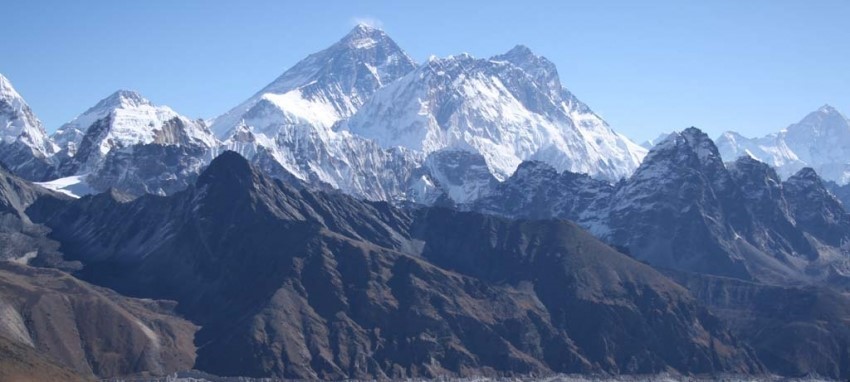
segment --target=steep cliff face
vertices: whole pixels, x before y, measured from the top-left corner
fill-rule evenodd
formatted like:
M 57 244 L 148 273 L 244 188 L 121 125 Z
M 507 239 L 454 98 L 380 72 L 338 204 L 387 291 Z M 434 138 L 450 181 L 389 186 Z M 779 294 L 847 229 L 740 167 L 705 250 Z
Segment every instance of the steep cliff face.
M 825 244 L 835 247 L 841 247 L 850 242 L 850 217 L 841 203 L 827 188 L 820 176 L 811 168 L 804 168 L 786 180 L 783 184 L 790 209 L 798 225 L 805 231 Z
M 601 370 L 614 370 L 619 373 L 638 373 L 655 372 L 669 366 L 677 370 L 742 370 L 759 367 L 746 361 L 746 351 L 734 347 L 735 340 L 723 332 L 722 324 L 700 307 L 695 305 L 685 289 L 658 274 L 655 270 L 617 252 L 574 224 L 563 221 L 509 221 L 489 216 L 442 209 L 425 210 L 413 225 L 414 236 L 426 242 L 421 255 L 438 266 L 494 283 L 532 290 L 536 299 L 546 310 L 553 325 L 564 331 L 584 359 Z M 543 360 L 555 355 L 543 353 Z
M 49 261 L 56 266 L 73 268 L 74 264 L 62 262 L 59 250 L 59 243 L 47 238 L 48 228 L 32 222 L 25 210 L 40 197 L 49 197 L 58 201 L 68 198 L 62 195 L 55 193 L 31 183 L 11 174 L 6 168 L 0 166 L 0 260 L 15 261 L 23 263 L 33 262 L 37 264 L 44 264 Z

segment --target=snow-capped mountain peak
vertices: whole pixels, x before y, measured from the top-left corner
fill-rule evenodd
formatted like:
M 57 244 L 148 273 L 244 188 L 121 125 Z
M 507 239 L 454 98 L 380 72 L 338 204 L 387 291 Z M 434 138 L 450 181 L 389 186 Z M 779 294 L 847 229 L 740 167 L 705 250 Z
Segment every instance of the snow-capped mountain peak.
M 413 61 L 384 31 L 361 23 L 341 39 L 326 49 L 311 55 L 299 62 L 258 93 L 282 93 L 317 82 L 325 84 L 338 83 L 342 85 L 349 85 L 357 80 L 355 73 L 347 73 L 338 69 L 368 70 L 373 75 L 374 79 L 385 84 L 397 78 L 400 71 L 406 72 L 412 69 L 415 65 Z
M 803 118 L 800 122 L 792 125 L 785 129 L 786 133 L 796 138 L 803 135 L 809 135 L 820 136 L 841 134 L 839 135 L 850 137 L 850 121 L 841 113 L 833 107 L 827 104 Z
M 119 90 L 101 100 L 82 114 L 58 129 L 53 138 L 63 147 L 65 154 L 73 164 L 65 163 L 63 172 L 71 175 L 81 171 L 94 171 L 110 151 L 140 144 L 184 145 L 197 146 L 209 149 L 217 146 L 218 142 L 203 122 L 189 119 L 179 114 L 167 106 L 158 106 L 136 92 L 127 90 Z
M 137 92 L 130 90 L 120 89 L 100 101 L 86 112 L 87 113 L 98 110 L 109 110 L 119 108 L 130 108 L 144 106 L 153 106 L 150 101 Z
M 707 184 L 716 189 L 729 189 L 731 180 L 717 148 L 709 137 L 702 131 L 694 127 L 690 127 L 680 132 L 674 132 L 651 149 L 639 167 L 629 179 L 627 186 L 620 190 L 623 203 L 628 204 L 632 200 L 640 199 L 645 195 L 650 195 L 661 189 L 673 190 L 683 182 L 697 182 Z M 626 208 L 625 205 L 616 208 Z M 651 208 L 649 204 L 644 207 Z
M 240 122 L 272 136 L 280 131 L 299 126 L 309 126 L 313 128 L 330 129 L 331 125 L 354 114 L 365 101 L 379 88 L 401 77 L 415 67 L 414 61 L 382 30 L 361 24 L 357 26 L 343 38 L 326 49 L 311 55 L 299 62 L 253 96 L 214 121 L 212 128 L 217 135 L 226 138 Z
M 321 187 L 329 186 L 369 199 L 390 200 L 404 195 L 408 174 L 421 165 L 425 156 L 405 150 L 385 150 L 373 142 L 337 128 L 338 124 L 355 114 L 366 101 L 380 88 L 395 81 L 414 69 L 416 64 L 384 31 L 365 25 L 359 25 L 331 46 L 300 61 L 254 95 L 213 122 L 212 129 L 223 140 L 224 148 L 238 152 L 275 176 L 296 178 Z
M 7 78 L 0 73 L 0 162 L 18 175 L 31 180 L 45 180 L 53 176 L 53 165 L 51 157 L 56 152 L 56 147 L 50 140 L 41 122 L 34 114 L 29 106 L 15 89 Z
M 4 98 L 20 98 L 20 96 L 11 84 L 11 83 L 4 75 L 0 74 L 0 95 Z
M 531 49 L 524 45 L 517 45 L 504 54 L 492 57 L 491 60 L 496 61 L 506 61 L 518 67 L 527 73 L 534 81 L 537 86 L 549 93 L 549 96 L 555 98 L 562 90 L 562 88 L 557 70 L 554 64 L 543 56 L 539 56 L 534 54 Z
M 819 112 L 827 114 L 832 114 L 834 113 L 841 114 L 838 110 L 831 105 L 829 104 L 825 104 L 819 108 L 818 111 Z
M 793 124 L 778 132 L 759 138 L 747 138 L 733 132 L 726 132 L 718 138 L 717 143 L 725 160 L 730 161 L 741 155 L 750 155 L 775 167 L 782 177 L 788 177 L 804 167 L 812 167 L 826 179 L 842 184 L 850 182 L 850 129 L 850 120 L 835 108 L 829 105 L 825 105 L 806 115 L 800 122 Z
M 822 179 L 820 177 L 814 169 L 810 167 L 804 167 L 787 180 L 787 182 L 796 183 L 822 183 Z
M 54 147 L 49 140 L 42 124 L 35 116 L 29 106 L 15 89 L 6 77 L 0 74 L 0 136 L 1 141 L 9 145 L 19 141 L 42 155 L 51 155 L 54 151 Z
M 389 38 L 385 32 L 379 29 L 369 25 L 361 23 L 355 26 L 340 42 L 354 49 L 367 49 L 372 47 Z
M 686 141 L 690 148 L 695 152 L 702 163 L 710 163 L 720 161 L 720 156 L 712 140 L 702 131 L 694 127 L 690 127 L 677 134 L 677 135 Z M 673 141 L 679 137 L 675 137 L 672 139 L 669 138 L 665 141 Z
M 641 142 L 641 146 L 648 150 L 652 149 L 655 145 L 665 140 L 670 134 L 671 133 L 660 133 L 656 138 L 652 139 L 650 139 L 642 143 Z
M 534 54 L 530 48 L 525 45 L 521 44 L 517 44 L 511 50 L 500 56 L 506 58 L 511 57 L 515 58 L 530 59 L 539 57 Z M 514 59 L 509 61 L 516 62 Z

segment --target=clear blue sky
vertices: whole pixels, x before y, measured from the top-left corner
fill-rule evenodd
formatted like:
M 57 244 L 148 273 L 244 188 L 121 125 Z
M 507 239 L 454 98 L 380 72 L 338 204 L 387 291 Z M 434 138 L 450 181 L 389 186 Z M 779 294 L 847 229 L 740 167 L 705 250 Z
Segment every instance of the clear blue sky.
M 850 115 L 850 0 L 647 1 L 330 1 L 73 1 L 5 0 L 2 5 L 0 72 L 7 75 L 51 131 L 120 87 L 137 90 L 157 104 L 167 104 L 188 117 L 215 117 L 254 93 L 304 56 L 324 48 L 341 38 L 359 19 L 380 24 L 415 60 L 466 52 L 478 57 L 489 57 L 522 43 L 556 63 L 564 84 L 619 130 L 639 142 L 663 132 L 694 125 L 714 136 L 729 128 L 751 136 L 777 131 L 827 102 Z

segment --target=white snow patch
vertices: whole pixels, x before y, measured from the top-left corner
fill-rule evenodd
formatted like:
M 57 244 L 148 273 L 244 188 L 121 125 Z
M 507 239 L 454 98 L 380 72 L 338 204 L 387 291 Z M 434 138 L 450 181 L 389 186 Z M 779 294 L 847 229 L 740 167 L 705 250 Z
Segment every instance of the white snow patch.
M 30 260 L 35 259 L 33 258 L 37 257 L 38 252 L 36 251 L 30 251 L 32 252 L 28 252 L 22 256 L 11 260 L 12 262 L 24 265 L 28 265 Z
M 85 179 L 89 174 L 81 174 L 57 179 L 45 182 L 37 182 L 36 184 L 42 187 L 76 198 L 95 193 L 95 192 L 88 184 Z

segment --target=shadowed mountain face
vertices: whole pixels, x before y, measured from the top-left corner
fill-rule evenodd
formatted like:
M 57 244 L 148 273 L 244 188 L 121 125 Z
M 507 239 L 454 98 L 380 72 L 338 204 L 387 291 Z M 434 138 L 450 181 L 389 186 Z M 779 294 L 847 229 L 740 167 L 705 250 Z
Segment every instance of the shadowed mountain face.
M 51 227 L 68 259 L 81 261 L 85 266 L 78 276 L 134 296 L 175 299 L 182 314 L 202 327 L 195 339 L 199 348 L 196 367 L 214 374 L 324 379 L 537 374 L 555 372 L 650 373 L 671 370 L 689 373 L 760 372 L 760 363 L 725 330 L 719 321 L 699 306 L 688 292 L 656 271 L 610 249 L 571 223 L 555 221 L 510 221 L 485 215 L 434 208 L 412 211 L 398 210 L 384 203 L 361 202 L 346 196 L 297 190 L 264 175 L 237 154 L 227 152 L 216 158 L 191 189 L 170 197 L 147 196 L 128 202 L 109 194 L 87 197 L 53 209 L 39 201 L 27 210 L 36 220 Z
M 663 277 L 659 277 L 656 271 L 615 251 L 572 223 L 561 221 L 510 221 L 473 213 L 463 213 L 442 209 L 425 210 L 423 216 L 415 222 L 414 233 L 426 243 L 422 255 L 439 266 L 497 284 L 506 284 L 533 291 L 535 300 L 544 307 L 553 325 L 566 333 L 581 352 L 582 356 L 598 364 L 604 370 L 632 373 L 639 373 L 668 366 L 680 370 L 717 368 L 714 351 L 730 356 L 738 351 L 727 346 L 735 342 L 729 337 L 715 338 L 722 329 L 719 322 L 693 303 L 683 288 Z M 696 320 L 700 324 L 694 327 L 682 320 Z M 556 355 L 545 353 L 537 357 L 545 359 Z M 714 344 L 707 348 L 698 344 Z
M 840 185 L 834 182 L 830 181 L 825 181 L 824 184 L 830 192 L 834 194 L 836 198 L 840 201 L 845 208 L 846 209 L 849 204 L 850 206 L 850 185 Z
M 638 258 L 665 269 L 706 307 L 727 324 L 738 339 L 752 348 L 766 368 L 777 374 L 801 377 L 811 374 L 844 379 L 850 374 L 850 361 L 848 357 L 850 305 L 846 294 L 830 289 L 847 290 L 849 216 L 840 202 L 828 189 L 842 190 L 841 186 L 825 183 L 811 168 L 804 168 L 783 182 L 771 167 L 750 157 L 742 157 L 731 163 L 722 163 L 715 147 L 707 137 L 695 128 L 672 134 L 666 140 L 656 145 L 632 177 L 613 185 L 569 172 L 559 173 L 547 165 L 536 162 L 524 163 L 509 180 L 499 185 L 488 195 L 467 206 L 472 209 L 521 218 L 564 218 L 573 220 Z

